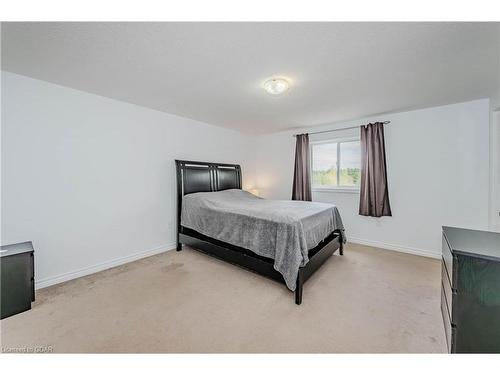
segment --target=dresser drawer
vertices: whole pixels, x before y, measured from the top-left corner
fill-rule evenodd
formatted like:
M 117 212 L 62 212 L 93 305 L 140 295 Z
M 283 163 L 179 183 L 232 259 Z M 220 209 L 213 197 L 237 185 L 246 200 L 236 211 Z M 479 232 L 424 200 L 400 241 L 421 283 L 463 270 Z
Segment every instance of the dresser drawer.
M 451 287 L 456 287 L 453 277 L 453 269 L 454 257 L 451 251 L 445 236 L 443 233 L 442 238 L 442 255 L 443 259 L 446 269 L 447 276 Z
M 451 321 L 450 316 L 447 305 L 444 289 L 442 285 L 441 292 L 441 309 L 444 325 L 446 339 L 447 343 L 448 351 L 453 353 L 454 347 L 453 341 L 455 337 L 455 328 Z
M 453 291 L 454 291 L 451 287 L 448 277 L 444 261 L 443 260 L 441 265 L 442 269 L 442 288 L 446 302 L 450 318 L 450 319 L 453 323 L 453 315 L 452 311 L 453 303 Z

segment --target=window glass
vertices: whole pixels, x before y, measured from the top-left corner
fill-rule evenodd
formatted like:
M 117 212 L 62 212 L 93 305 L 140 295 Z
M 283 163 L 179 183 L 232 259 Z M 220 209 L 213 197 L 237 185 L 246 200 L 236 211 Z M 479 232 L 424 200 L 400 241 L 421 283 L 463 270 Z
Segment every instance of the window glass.
M 325 187 L 332 186 L 337 186 L 337 143 L 326 143 L 322 144 L 315 144 L 312 148 L 313 152 L 312 159 L 312 185 Z
M 312 172 L 312 186 L 321 188 L 336 187 L 358 187 L 360 184 L 361 170 L 360 172 L 361 164 L 360 140 L 335 141 L 324 143 L 311 144 Z
M 361 168 L 360 141 L 352 141 L 350 142 L 344 142 L 340 143 L 340 161 L 339 186 L 348 186 L 352 187 L 360 185 Z

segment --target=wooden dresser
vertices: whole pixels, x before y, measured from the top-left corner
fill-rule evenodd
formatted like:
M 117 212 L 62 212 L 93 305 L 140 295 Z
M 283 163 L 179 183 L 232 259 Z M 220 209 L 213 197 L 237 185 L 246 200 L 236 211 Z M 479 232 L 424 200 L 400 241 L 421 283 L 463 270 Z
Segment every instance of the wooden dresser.
M 443 227 L 442 246 L 442 275 L 441 308 L 445 328 L 448 350 L 452 353 L 500 353 L 500 233 L 449 227 Z

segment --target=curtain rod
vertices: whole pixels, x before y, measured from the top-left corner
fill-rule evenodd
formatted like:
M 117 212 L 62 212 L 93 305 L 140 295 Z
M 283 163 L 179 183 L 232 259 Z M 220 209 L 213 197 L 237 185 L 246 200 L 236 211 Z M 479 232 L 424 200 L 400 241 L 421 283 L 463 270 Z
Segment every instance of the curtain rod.
M 319 134 L 323 133 L 332 132 L 336 131 L 341 130 L 353 129 L 358 128 L 361 126 L 366 126 L 364 125 L 358 125 L 360 126 L 355 126 L 343 128 L 334 129 L 330 130 L 319 131 L 315 132 L 309 132 L 306 134 Z M 384 124 L 388 124 L 392 121 L 385 121 L 381 122 Z M 298 134 L 294 134 L 291 136 L 295 137 L 300 134 Z M 306 133 L 301 133 L 301 134 L 305 134 Z

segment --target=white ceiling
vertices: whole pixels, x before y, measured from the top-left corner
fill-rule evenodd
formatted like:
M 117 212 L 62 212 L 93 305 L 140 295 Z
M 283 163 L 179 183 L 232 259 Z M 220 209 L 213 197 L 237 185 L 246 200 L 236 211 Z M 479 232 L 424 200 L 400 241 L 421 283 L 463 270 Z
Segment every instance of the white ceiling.
M 254 133 L 262 133 L 358 118 L 373 114 L 452 103 L 489 96 L 495 91 L 498 56 L 498 25 L 494 23 L 2 23 L 2 69 L 16 73 L 217 125 Z M 274 75 L 286 76 L 292 80 L 291 90 L 279 97 L 270 96 L 261 87 L 263 80 Z

